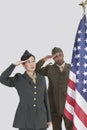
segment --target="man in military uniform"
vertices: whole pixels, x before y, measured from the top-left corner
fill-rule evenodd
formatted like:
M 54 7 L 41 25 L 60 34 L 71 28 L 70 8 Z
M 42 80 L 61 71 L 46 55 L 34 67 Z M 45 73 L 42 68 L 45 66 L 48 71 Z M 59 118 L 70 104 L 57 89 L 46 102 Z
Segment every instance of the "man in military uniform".
M 64 115 L 64 110 L 66 95 L 67 89 L 68 75 L 69 77 L 70 64 L 67 64 L 64 60 L 64 56 L 63 52 L 61 48 L 54 47 L 52 50 L 52 55 L 49 55 L 41 59 L 37 64 L 37 71 L 41 74 L 48 77 L 49 82 L 48 91 L 50 103 L 51 113 L 52 118 L 53 130 L 62 130 L 62 119 L 64 119 L 64 123 L 65 123 L 66 130 L 72 130 L 72 122 L 69 121 Z M 41 66 L 48 60 L 51 59 L 52 57 L 55 63 L 53 64 L 49 64 L 44 67 Z

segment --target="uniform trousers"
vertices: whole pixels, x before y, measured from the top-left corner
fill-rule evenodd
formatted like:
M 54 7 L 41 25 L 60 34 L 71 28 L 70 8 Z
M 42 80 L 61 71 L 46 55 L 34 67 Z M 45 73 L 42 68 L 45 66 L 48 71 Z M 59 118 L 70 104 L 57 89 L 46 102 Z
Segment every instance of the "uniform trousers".
M 25 128 L 19 128 L 19 130 L 46 130 L 46 128 L 37 129 Z
M 51 113 L 52 117 L 52 120 L 53 130 L 63 130 L 62 127 L 62 119 L 64 119 L 64 122 L 66 130 L 72 130 L 72 122 L 66 118 L 64 114 L 63 115 L 61 114 L 58 115 L 58 113 Z

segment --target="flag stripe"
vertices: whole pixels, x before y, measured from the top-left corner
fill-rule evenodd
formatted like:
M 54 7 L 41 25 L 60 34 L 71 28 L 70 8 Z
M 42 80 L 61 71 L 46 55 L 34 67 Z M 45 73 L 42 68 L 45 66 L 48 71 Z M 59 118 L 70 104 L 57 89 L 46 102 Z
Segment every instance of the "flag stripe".
M 67 102 L 71 105 L 74 106 L 75 105 L 75 101 L 72 97 L 67 94 L 66 97 Z
M 73 118 L 72 114 L 75 112 L 83 123 L 87 128 L 87 114 L 84 112 L 87 112 L 87 108 L 87 104 L 85 100 L 83 98 L 79 93 L 80 92 L 76 91 L 76 98 L 77 96 L 76 103 L 74 99 L 67 94 L 66 99 L 66 101 L 64 113 L 67 117 L 69 119 L 70 119 L 72 122 Z M 73 109 L 72 105 L 73 107 L 74 105 L 75 105 L 74 111 Z M 86 105 L 81 105 L 82 103 L 85 104 L 86 104 Z
M 73 130 L 77 130 L 74 124 L 73 126 Z
M 70 70 L 69 79 L 75 83 L 76 81 L 76 75 L 71 71 Z
M 76 101 L 76 102 L 80 107 L 86 114 L 87 116 L 87 103 L 84 99 L 77 90 L 76 92 L 76 98 L 77 96 Z
M 68 82 L 68 86 L 72 89 L 75 90 L 75 83 L 71 80 L 69 78 Z
M 74 119 L 73 117 L 74 127 L 76 127 L 77 130 L 87 130 L 87 126 L 86 128 L 83 123 L 81 121 L 74 112 Z
M 72 88 L 68 86 L 67 95 L 69 95 L 71 98 L 72 100 L 72 98 L 75 99 L 75 91 L 71 89 Z
M 72 121 L 73 121 L 73 116 L 70 112 L 69 114 L 69 110 L 68 112 L 66 108 L 64 109 L 64 113 L 69 120 Z
M 77 103 L 76 105 L 75 103 L 75 109 L 74 110 L 79 119 L 83 122 L 83 123 L 87 128 L 87 116 L 84 112 Z

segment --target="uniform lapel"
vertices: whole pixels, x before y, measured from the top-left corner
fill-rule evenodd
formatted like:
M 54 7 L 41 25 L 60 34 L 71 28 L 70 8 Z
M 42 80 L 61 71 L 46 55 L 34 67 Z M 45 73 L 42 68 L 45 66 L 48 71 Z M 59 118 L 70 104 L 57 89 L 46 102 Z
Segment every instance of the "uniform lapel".
M 24 72 L 23 76 L 28 83 L 32 85 L 34 85 L 33 81 L 32 80 L 26 72 Z

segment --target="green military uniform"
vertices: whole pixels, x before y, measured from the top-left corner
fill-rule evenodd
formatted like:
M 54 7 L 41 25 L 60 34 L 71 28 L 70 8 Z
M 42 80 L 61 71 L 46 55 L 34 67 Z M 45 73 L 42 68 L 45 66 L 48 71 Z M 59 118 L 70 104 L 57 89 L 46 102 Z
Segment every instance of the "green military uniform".
M 63 113 L 64 109 L 65 101 L 66 97 L 67 85 L 69 73 L 70 68 L 70 64 L 65 63 L 64 70 L 62 72 L 60 71 L 58 66 L 55 64 L 48 64 L 47 66 L 43 67 L 41 66 L 45 63 L 43 62 L 45 61 L 41 60 L 37 63 L 37 71 L 41 74 L 48 77 L 49 82 L 48 91 L 50 104 L 52 119 L 53 126 L 53 130 L 62 130 L 61 126 L 62 120 L 62 116 L 65 122 L 65 126 L 67 130 L 71 130 L 72 124 L 68 119 L 67 120 Z

